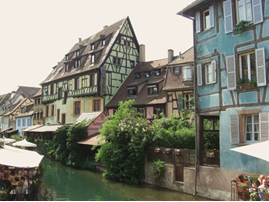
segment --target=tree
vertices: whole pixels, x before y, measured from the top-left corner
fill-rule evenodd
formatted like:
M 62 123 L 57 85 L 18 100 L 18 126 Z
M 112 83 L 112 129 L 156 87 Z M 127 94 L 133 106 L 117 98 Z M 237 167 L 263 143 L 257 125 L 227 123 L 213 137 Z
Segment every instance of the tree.
M 96 161 L 100 160 L 105 167 L 105 171 L 104 175 L 114 179 L 121 180 L 132 183 L 138 183 L 139 181 L 144 175 L 145 150 L 146 146 L 150 144 L 153 138 L 151 130 L 147 120 L 148 119 L 142 118 L 141 114 L 137 112 L 136 108 L 132 107 L 134 100 L 130 100 L 128 101 L 119 103 L 119 107 L 115 114 L 109 117 L 109 120 L 103 124 L 103 127 L 100 131 L 100 135 L 105 141 L 105 142 L 98 151 L 96 157 Z

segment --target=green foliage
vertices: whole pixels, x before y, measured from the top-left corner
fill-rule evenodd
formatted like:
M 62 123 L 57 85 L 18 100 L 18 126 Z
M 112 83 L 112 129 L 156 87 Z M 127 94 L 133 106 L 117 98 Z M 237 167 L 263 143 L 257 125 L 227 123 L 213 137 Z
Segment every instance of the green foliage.
M 23 139 L 17 134 L 13 134 L 15 135 L 11 135 L 11 138 L 17 140 L 15 141 L 19 141 Z
M 189 123 L 189 118 L 188 120 L 185 116 L 185 119 L 181 118 L 180 119 L 175 115 L 173 115 L 169 118 L 165 117 L 162 113 L 160 119 L 154 119 L 152 126 L 153 133 L 155 134 L 153 138 L 153 146 L 158 147 L 182 148 L 187 149 L 194 149 L 195 147 L 195 129 L 194 124 Z
M 96 161 L 93 159 L 89 158 L 85 160 L 81 163 L 80 167 L 84 169 L 93 170 L 95 169 L 94 162 Z
M 138 183 L 140 179 L 144 176 L 144 169 L 145 149 L 151 142 L 153 138 L 151 130 L 147 120 L 141 117 L 137 112 L 136 108 L 132 107 L 134 100 L 130 100 L 125 102 L 120 102 L 119 107 L 115 114 L 109 117 L 111 119 L 104 123 L 102 129 L 100 130 L 102 139 L 105 139 L 105 142 L 98 151 L 98 153 L 96 156 L 96 161 L 102 160 L 100 162 L 106 167 L 104 175 L 114 179 L 123 180 L 130 183 Z
M 238 32 L 239 36 L 241 36 L 246 27 L 250 25 L 251 23 L 251 21 L 242 20 L 235 26 L 235 30 Z
M 164 176 L 165 168 L 165 162 L 160 160 L 160 159 L 157 160 L 153 162 L 153 167 L 152 167 L 155 180 L 157 181 L 161 178 L 159 177 L 162 177 Z
M 75 167 L 80 167 L 80 163 L 84 161 L 85 157 L 86 159 L 85 153 L 80 150 L 79 149 L 79 145 L 76 143 L 79 141 L 86 138 L 88 136 L 88 132 L 87 130 L 89 122 L 85 120 L 79 123 L 71 125 L 67 133 L 66 146 L 66 150 L 68 154 L 66 162 L 67 165 L 71 165 Z
M 34 143 L 34 138 L 32 137 L 28 137 L 27 136 L 26 141 Z

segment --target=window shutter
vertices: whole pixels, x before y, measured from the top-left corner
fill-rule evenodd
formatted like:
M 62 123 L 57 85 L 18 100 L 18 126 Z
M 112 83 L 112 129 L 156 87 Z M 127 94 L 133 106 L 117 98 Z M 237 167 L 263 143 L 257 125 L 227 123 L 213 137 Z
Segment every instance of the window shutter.
M 261 49 L 257 49 L 255 50 L 256 62 L 256 69 L 257 81 L 257 85 L 260 86 L 266 86 L 266 72 L 265 59 L 265 55 L 264 48 L 259 48 Z
M 95 84 L 94 84 L 96 87 L 97 83 L 97 72 L 95 75 Z
M 260 124 L 260 141 L 264 141 L 268 140 L 269 123 L 269 113 L 267 113 L 263 112 L 265 113 L 261 113 L 259 114 Z
M 85 112 L 84 111 L 84 100 L 81 100 L 81 104 L 80 109 L 81 107 L 80 112 L 81 113 Z
M 214 27 L 214 17 L 215 19 L 214 12 L 214 7 L 212 4 L 209 8 L 209 12 L 210 22 L 210 27 Z
M 236 78 L 235 63 L 235 59 L 233 55 L 232 56 L 228 56 L 226 57 L 227 73 L 227 80 L 228 88 L 229 90 L 233 90 L 236 89 Z
M 51 88 L 49 84 L 48 89 L 48 95 L 51 95 Z
M 82 85 L 82 77 L 79 77 L 79 89 L 81 89 Z
M 216 61 L 212 61 L 211 63 L 212 71 L 212 83 L 216 83 Z
M 237 144 L 239 141 L 239 124 L 238 115 L 236 114 L 232 115 L 230 115 L 230 138 L 231 144 Z
M 72 82 L 72 89 L 74 92 L 75 88 L 75 79 L 73 77 Z
M 197 12 L 195 17 L 196 29 L 196 33 L 200 33 L 201 30 L 200 25 L 201 25 L 200 20 L 200 12 Z
M 89 100 L 89 106 L 88 111 L 91 112 L 93 111 L 93 100 Z
M 101 98 L 100 103 L 100 108 L 101 110 L 99 111 L 104 111 L 103 100 Z
M 70 114 L 73 115 L 74 113 L 74 109 L 73 111 L 74 105 L 73 107 L 74 103 L 72 100 L 70 103 Z
M 202 65 L 200 64 L 198 65 L 197 66 L 197 82 L 198 86 L 202 86 L 202 82 L 203 84 L 202 79 Z
M 260 0 L 252 0 L 253 10 L 253 20 L 254 24 L 255 24 L 259 23 L 263 21 L 262 3 L 262 1 Z
M 47 117 L 46 116 L 46 106 L 44 106 L 43 109 L 43 118 Z
M 232 9 L 232 5 L 231 0 L 227 0 L 223 2 L 224 16 L 224 24 L 225 32 L 226 34 L 232 32 L 233 30 L 233 20 Z
M 90 75 L 87 75 L 87 85 L 89 88 L 90 84 Z
M 178 96 L 178 112 L 182 112 L 181 111 L 183 108 L 183 96 L 184 95 L 180 94 Z

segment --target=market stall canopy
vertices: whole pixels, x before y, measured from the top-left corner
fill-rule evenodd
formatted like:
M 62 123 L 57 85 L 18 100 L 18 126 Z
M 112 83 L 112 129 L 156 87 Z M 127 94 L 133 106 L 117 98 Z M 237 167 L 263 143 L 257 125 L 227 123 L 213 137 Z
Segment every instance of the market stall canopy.
M 11 138 L 7 138 L 3 137 L 4 138 L 0 138 L 0 142 L 4 142 L 6 144 L 11 143 L 16 141 L 16 140 Z
M 266 161 L 269 162 L 269 156 L 267 152 L 266 152 L 269 147 L 269 140 L 268 140 L 266 141 L 265 141 L 249 145 L 245 146 L 242 146 L 230 149 L 231 151 L 235 151 L 240 153 L 255 157 Z
M 22 130 L 24 132 L 30 131 L 34 129 L 42 127 L 44 125 L 33 125 L 35 126 L 31 126 Z
M 1 156 L 0 160 L 0 164 L 8 166 L 18 167 L 22 168 L 26 168 L 37 167 L 41 161 L 43 157 L 43 155 L 41 155 L 34 151 L 32 151 L 20 149 L 10 146 L 4 145 L 6 146 L 0 147 L 0 156 Z
M 29 142 L 25 139 L 21 140 L 23 141 L 19 141 L 12 144 L 14 146 L 29 147 L 36 147 L 37 145 L 33 143 Z

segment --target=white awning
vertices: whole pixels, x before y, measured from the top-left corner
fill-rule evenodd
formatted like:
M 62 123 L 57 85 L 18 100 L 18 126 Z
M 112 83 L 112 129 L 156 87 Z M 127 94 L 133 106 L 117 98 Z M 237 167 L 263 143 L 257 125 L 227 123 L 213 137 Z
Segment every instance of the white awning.
M 0 164 L 8 166 L 12 166 L 16 167 L 25 168 L 37 167 L 41 161 L 43 157 L 43 155 L 41 155 L 34 151 L 25 150 L 5 145 L 6 146 L 0 147 L 0 156 L 1 156 L 0 160 Z

